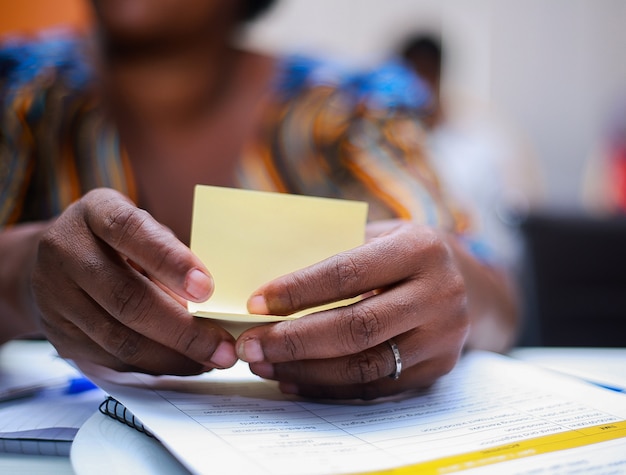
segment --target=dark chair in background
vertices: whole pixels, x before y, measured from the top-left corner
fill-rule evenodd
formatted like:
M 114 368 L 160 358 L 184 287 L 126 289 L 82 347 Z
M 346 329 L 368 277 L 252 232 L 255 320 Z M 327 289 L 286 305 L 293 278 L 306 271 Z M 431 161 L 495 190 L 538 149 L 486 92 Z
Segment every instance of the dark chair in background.
M 522 264 L 522 278 L 523 300 L 526 316 L 524 329 L 519 346 L 572 346 L 595 347 L 626 347 L 626 216 L 599 218 L 583 215 L 541 214 L 531 214 L 521 219 L 520 230 L 525 249 Z

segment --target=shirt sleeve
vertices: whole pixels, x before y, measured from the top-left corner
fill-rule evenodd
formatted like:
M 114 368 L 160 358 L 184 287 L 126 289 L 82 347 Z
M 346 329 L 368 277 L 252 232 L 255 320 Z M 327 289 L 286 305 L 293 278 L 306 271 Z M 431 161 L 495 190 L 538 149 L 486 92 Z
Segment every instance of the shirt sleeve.
M 57 215 L 79 195 L 77 162 L 68 125 L 73 119 L 78 102 L 74 100 L 89 81 L 90 73 L 87 62 L 82 56 L 81 42 L 77 36 L 44 33 L 38 38 L 8 38 L 0 47 L 0 227 L 22 222 L 48 219 Z
M 27 53 L 22 44 L 6 44 L 0 50 L 0 227 L 16 222 L 19 218 L 28 187 L 33 165 L 32 161 L 33 151 L 33 135 L 28 123 L 28 112 L 33 102 L 33 97 L 29 90 L 26 73 L 32 74 L 32 67 L 25 66 L 22 61 L 23 54 Z

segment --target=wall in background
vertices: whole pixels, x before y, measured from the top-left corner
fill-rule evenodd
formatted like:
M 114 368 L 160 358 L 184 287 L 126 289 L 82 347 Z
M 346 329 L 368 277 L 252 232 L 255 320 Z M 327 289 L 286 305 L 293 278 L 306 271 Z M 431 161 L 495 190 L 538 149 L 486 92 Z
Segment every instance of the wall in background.
M 540 0 L 493 2 L 491 96 L 494 101 L 507 107 L 529 133 L 540 156 L 550 187 L 548 191 L 553 202 L 565 206 L 571 204 L 580 196 L 580 183 L 586 160 L 594 151 L 606 130 L 608 121 L 618 101 L 626 97 L 626 2 L 619 0 L 552 0 L 548 2 Z

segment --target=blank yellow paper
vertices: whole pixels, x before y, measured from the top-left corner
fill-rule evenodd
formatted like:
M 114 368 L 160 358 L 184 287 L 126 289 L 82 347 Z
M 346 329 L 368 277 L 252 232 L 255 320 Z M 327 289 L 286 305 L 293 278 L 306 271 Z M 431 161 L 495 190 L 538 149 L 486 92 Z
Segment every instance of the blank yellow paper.
M 196 316 L 256 323 L 288 319 L 300 316 L 283 317 L 251 315 L 247 312 L 246 303 L 252 292 L 265 283 L 277 277 L 310 265 L 343 251 L 357 247 L 364 242 L 367 204 L 360 202 L 198 185 L 195 189 L 191 240 L 191 249 L 205 264 L 214 278 L 215 290 L 211 298 L 203 303 L 188 302 L 188 310 Z

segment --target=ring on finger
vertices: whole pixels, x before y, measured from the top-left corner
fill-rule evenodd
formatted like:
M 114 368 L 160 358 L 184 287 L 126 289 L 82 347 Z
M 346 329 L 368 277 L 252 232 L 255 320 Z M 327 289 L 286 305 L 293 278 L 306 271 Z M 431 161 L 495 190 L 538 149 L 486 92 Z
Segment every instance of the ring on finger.
M 402 361 L 400 353 L 397 345 L 393 339 L 390 339 L 387 341 L 393 353 L 395 368 L 393 372 L 388 376 L 396 381 L 400 377 L 402 370 Z

